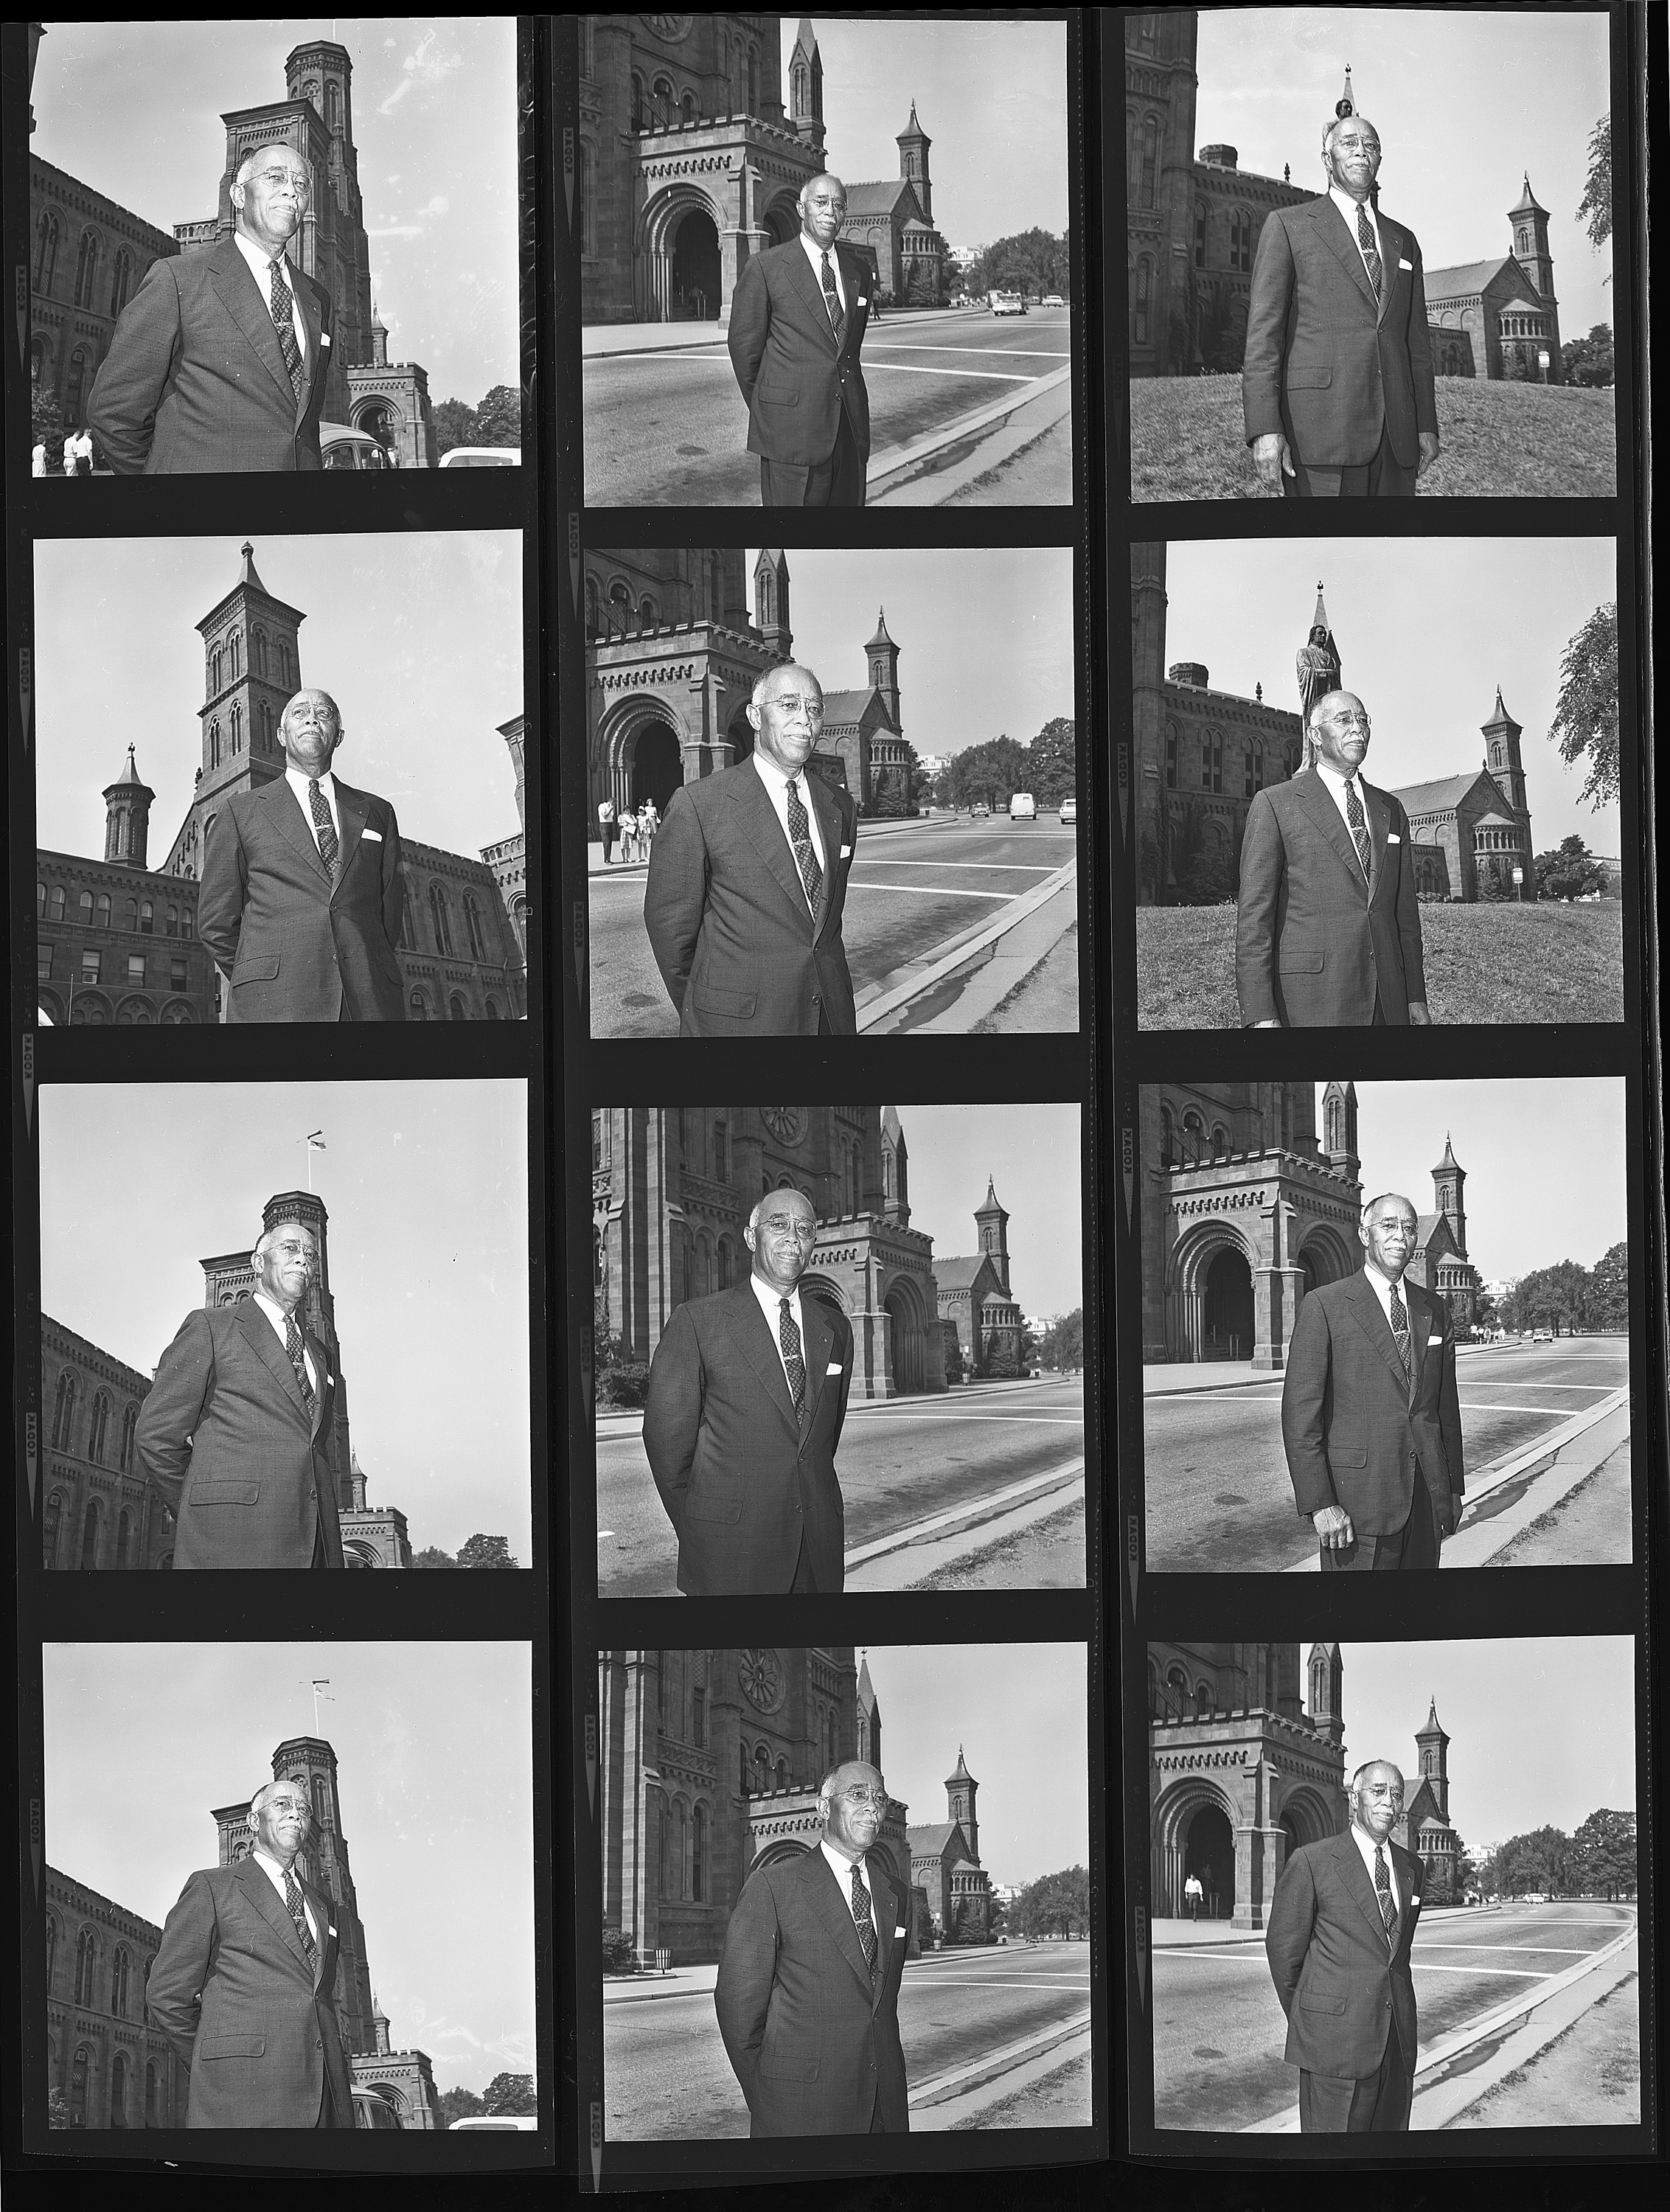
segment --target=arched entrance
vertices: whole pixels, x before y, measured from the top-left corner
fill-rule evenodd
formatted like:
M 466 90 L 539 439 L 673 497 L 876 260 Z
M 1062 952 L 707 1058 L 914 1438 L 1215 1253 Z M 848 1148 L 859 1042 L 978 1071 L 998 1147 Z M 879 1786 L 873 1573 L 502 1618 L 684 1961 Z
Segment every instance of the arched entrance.
M 630 805 L 635 811 L 648 799 L 663 817 L 672 794 L 683 782 L 682 752 L 675 733 L 663 723 L 652 723 L 639 730 L 632 744 L 628 795 Z
M 681 220 L 671 242 L 671 281 L 669 319 L 718 320 L 721 296 L 721 269 L 717 227 L 705 210 L 692 208 Z
M 1243 1253 L 1228 1246 L 1216 1254 L 1205 1271 L 1204 1287 L 1204 1331 L 1201 1357 L 1205 1359 L 1247 1359 L 1252 1356 L 1254 1336 L 1254 1303 L 1250 1269 Z
M 772 246 L 790 242 L 798 234 L 800 227 L 797 193 L 786 191 L 778 194 L 761 214 L 760 222 Z
M 1190 1820 L 1184 1840 L 1183 1866 L 1185 1883 L 1190 1875 L 1198 1876 L 1203 1891 L 1202 1917 L 1227 1919 L 1232 1917 L 1235 1896 L 1235 1863 L 1233 1838 L 1228 1817 L 1215 1805 L 1200 1806 Z
M 883 1302 L 890 1322 L 890 1359 L 895 1391 L 902 1395 L 920 1394 L 929 1388 L 926 1336 L 920 1304 L 910 1285 L 899 1281 L 888 1291 Z
M 404 422 L 400 413 L 386 398 L 369 398 L 354 410 L 351 421 L 352 427 L 375 439 L 391 451 L 398 452 Z
M 745 708 L 739 708 L 732 717 L 726 733 L 732 749 L 732 765 L 736 764 L 751 755 L 754 747 L 755 733 Z

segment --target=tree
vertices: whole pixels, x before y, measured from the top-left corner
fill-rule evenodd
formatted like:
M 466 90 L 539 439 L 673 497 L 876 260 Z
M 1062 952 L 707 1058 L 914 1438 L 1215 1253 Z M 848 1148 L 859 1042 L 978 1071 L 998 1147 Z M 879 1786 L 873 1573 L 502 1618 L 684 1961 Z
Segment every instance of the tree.
M 1627 1330 L 1629 1316 L 1629 1254 L 1627 1243 L 1621 1242 L 1610 1248 L 1590 1272 L 1588 1310 L 1591 1328 L 1619 1331 Z
M 1637 1883 L 1637 1846 L 1635 1813 L 1602 1808 L 1588 1817 L 1571 1838 L 1572 1869 L 1577 1886 L 1588 1893 L 1603 1894 L 1610 1900 L 1635 1895 Z
M 1015 292 L 1039 296 L 1052 292 L 1068 297 L 1071 278 L 1070 240 L 1035 227 L 1027 232 L 1002 239 L 969 256 L 963 275 L 969 289 L 982 294 L 994 290 Z
M 472 443 L 482 446 L 519 447 L 523 442 L 522 403 L 519 392 L 507 384 L 493 386 L 475 411 Z
M 1606 889 L 1606 875 L 1579 834 L 1574 833 L 1564 838 L 1558 850 L 1537 855 L 1534 863 L 1537 886 L 1540 896 L 1569 902 Z
M 1591 241 L 1597 250 L 1609 240 L 1612 226 L 1612 141 L 1610 110 L 1594 125 L 1588 144 L 1590 165 L 1583 198 L 1576 212 L 1576 219 L 1584 222 Z
M 461 401 L 450 398 L 441 401 L 432 409 L 432 415 L 438 456 L 461 446 L 469 446 L 478 442 L 473 433 L 475 410 Z
M 1023 1888 L 1010 1907 L 1010 1925 L 1021 1934 L 1034 1938 L 1047 1936 L 1063 1938 L 1088 1934 L 1090 1926 L 1090 1899 L 1088 1871 L 1082 1864 L 1041 1877 Z
M 534 2077 L 531 2075 L 504 2072 L 498 2075 L 490 2081 L 484 2094 L 483 2109 L 486 2113 L 533 2117 L 537 2115 Z
M 1561 664 L 1562 684 L 1549 737 L 1558 742 L 1562 758 L 1570 766 L 1586 759 L 1587 780 L 1581 795 L 1597 809 L 1620 795 L 1620 765 L 1618 617 L 1615 600 L 1600 605 L 1569 643 Z
M 1015 1345 L 1007 1332 L 997 1337 L 989 1346 L 983 1371 L 988 1379 L 999 1380 L 1015 1379 L 1023 1371 Z
M 444 1550 L 431 1546 L 415 1554 L 411 1563 L 415 1569 L 457 1569 L 458 1561 Z
M 483 2115 L 485 2109 L 484 2100 L 478 2094 L 460 2086 L 441 2092 L 438 2099 L 439 2116 L 443 2127 L 449 2128 L 457 2119 Z
M 31 443 L 44 443 L 46 449 L 46 459 L 49 468 L 61 471 L 63 459 L 64 421 L 61 404 L 54 395 L 39 386 L 34 386 L 31 392 Z
M 1047 1368 L 1062 1371 L 1081 1369 L 1084 1364 L 1084 1316 L 1082 1306 L 1064 1316 L 1052 1316 L 1048 1320 L 1038 1346 L 1038 1363 Z
M 1078 754 L 1075 724 L 1070 718 L 1056 717 L 1048 723 L 1027 748 L 1028 788 L 1031 788 L 1040 808 L 1057 807 L 1064 799 L 1076 795 L 1078 786 Z
M 602 1932 L 602 1963 L 604 1972 L 620 1975 L 635 1974 L 641 1971 L 641 1965 L 631 1933 L 606 1924 Z
M 475 1534 L 461 1547 L 457 1564 L 463 1568 L 515 1569 L 518 1563 L 508 1549 L 507 1539 L 501 1534 Z
M 1615 362 L 1612 326 L 1602 324 L 1593 326 L 1587 337 L 1568 341 L 1561 349 L 1564 372 L 1566 382 L 1596 387 L 1612 386 L 1615 380 Z

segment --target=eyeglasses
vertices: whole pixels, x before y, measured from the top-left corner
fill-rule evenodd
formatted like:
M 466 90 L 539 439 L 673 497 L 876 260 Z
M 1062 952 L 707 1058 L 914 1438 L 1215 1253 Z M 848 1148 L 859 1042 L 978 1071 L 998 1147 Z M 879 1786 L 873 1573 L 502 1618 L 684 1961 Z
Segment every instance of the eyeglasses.
M 871 1805 L 879 1809 L 884 1808 L 890 1801 L 885 1789 L 873 1790 L 867 1787 L 860 1787 L 839 1793 L 850 1802 Z
M 816 1237 L 816 1224 L 800 1216 L 786 1216 L 777 1213 L 760 1216 L 760 1225 L 779 1235 L 792 1235 L 809 1242 Z
M 809 720 L 822 720 L 825 708 L 821 696 L 815 699 L 809 696 L 780 692 L 767 700 L 765 703 L 786 714 L 798 710 L 804 712 Z
M 835 198 L 826 195 L 811 195 L 807 205 L 840 213 L 843 213 L 847 204 L 843 198 Z
M 274 191 L 287 186 L 292 189 L 297 199 L 305 199 L 311 196 L 311 183 L 307 176 L 289 170 L 270 168 L 252 173 L 251 180 L 258 179 Z

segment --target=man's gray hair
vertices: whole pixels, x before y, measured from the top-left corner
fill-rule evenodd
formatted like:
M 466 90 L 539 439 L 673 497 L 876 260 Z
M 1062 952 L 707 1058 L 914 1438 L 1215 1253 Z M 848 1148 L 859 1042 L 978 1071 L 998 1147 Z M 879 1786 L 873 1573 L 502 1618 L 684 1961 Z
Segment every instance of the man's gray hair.
M 1325 156 L 1330 152 L 1333 142 L 1339 129 L 1347 122 L 1357 122 L 1373 136 L 1376 148 L 1383 150 L 1382 143 L 1376 127 L 1367 118 L 1355 111 L 1346 114 L 1331 118 L 1325 129 L 1321 149 Z
M 768 1200 L 790 1195 L 802 1198 L 811 1210 L 815 1224 L 817 1220 L 817 1210 L 811 1199 L 795 1185 L 786 1185 L 764 1192 L 751 1207 L 746 1226 L 750 1232 L 757 1231 L 759 1217 L 762 1208 Z
M 258 1814 L 269 1793 L 281 1784 L 295 1788 L 301 1800 L 310 1833 L 313 1824 L 313 1816 L 310 1796 L 302 1779 L 288 1776 L 278 1776 L 264 1784 L 254 1794 L 250 1802 L 248 1817 L 251 1828 L 255 1828 Z
M 296 1229 L 305 1231 L 310 1239 L 316 1255 L 318 1250 L 318 1237 L 306 1223 L 292 1221 L 276 1221 L 264 1229 L 252 1250 L 252 1258 L 258 1258 L 264 1250 L 270 1241 L 282 1231 L 287 1229 Z
M 255 164 L 263 154 L 279 148 L 289 154 L 296 151 L 283 140 L 269 140 L 247 150 L 239 162 L 233 181 L 236 185 L 245 184 Z M 307 162 L 298 154 L 297 157 L 304 172 L 303 181 L 311 185 L 311 178 Z
M 863 1767 L 877 1773 L 880 1780 L 879 1770 L 866 1759 L 855 1757 L 841 1760 L 827 1771 L 819 1784 L 817 1795 L 821 1801 L 829 1797 L 840 1774 L 850 1768 Z M 885 1792 L 886 1785 L 883 1778 L 882 1788 Z
M 840 186 L 843 204 L 847 198 L 847 191 L 843 180 L 833 173 L 825 171 L 806 179 L 803 185 L 797 198 L 797 208 L 804 214 L 807 199 L 814 186 L 826 181 Z
M 1359 1218 L 1360 1224 L 1365 1224 L 1376 1208 L 1389 1200 L 1396 1203 L 1406 1209 L 1418 1224 L 1419 1217 L 1418 1210 L 1408 1198 L 1401 1194 L 1388 1190 L 1382 1193 L 1362 1207 Z
M 786 660 L 774 665 L 756 678 L 750 695 L 750 704 L 757 709 L 764 704 L 768 685 L 776 675 L 789 671 L 796 670 L 810 678 L 817 687 L 821 699 L 823 688 L 815 673 L 805 664 Z
M 339 708 L 332 696 L 318 687 L 307 686 L 299 690 L 287 702 L 280 716 L 280 728 L 287 724 L 291 710 L 297 700 L 306 696 L 317 696 L 329 710 L 332 722 L 339 735 L 342 730 L 342 720 Z
M 1363 1763 L 1352 1774 L 1349 1787 L 1351 1796 L 1354 1798 L 1359 1794 L 1364 1777 L 1375 1769 L 1384 1769 L 1397 1775 L 1401 1790 L 1406 1784 L 1406 1778 L 1394 1762 L 1381 1759 L 1374 1759 Z

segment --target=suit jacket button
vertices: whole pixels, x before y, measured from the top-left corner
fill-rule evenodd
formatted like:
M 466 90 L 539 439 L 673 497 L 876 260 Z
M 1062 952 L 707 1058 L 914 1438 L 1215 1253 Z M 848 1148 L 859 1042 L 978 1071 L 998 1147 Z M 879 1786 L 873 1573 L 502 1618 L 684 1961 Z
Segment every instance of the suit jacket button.
M 316 1488 L 311 1488 L 309 1493 L 310 1499 L 317 1501 L 318 1493 Z

